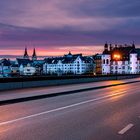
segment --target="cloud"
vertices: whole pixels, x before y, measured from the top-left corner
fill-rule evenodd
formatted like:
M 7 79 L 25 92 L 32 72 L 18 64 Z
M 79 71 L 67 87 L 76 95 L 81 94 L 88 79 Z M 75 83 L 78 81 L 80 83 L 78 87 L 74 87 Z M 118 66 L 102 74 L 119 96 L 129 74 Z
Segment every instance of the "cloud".
M 12 1 L 8 0 L 6 1 L 1 1 L 0 3 L 0 7 L 2 12 L 0 14 L 0 21 L 5 24 L 9 23 L 13 25 L 27 27 L 41 28 L 50 29 L 58 29 L 69 28 L 74 29 L 95 30 L 102 30 L 110 28 L 123 23 L 121 22 L 126 22 L 124 18 L 128 18 L 140 16 L 140 10 L 138 7 L 140 4 L 139 0 L 134 0 L 133 2 L 129 0 L 123 0 L 125 1 L 119 0 L 115 1 L 109 0 L 76 0 L 78 1 L 73 0 L 69 1 L 65 0 L 53 0 L 49 1 L 41 0 L 23 0 L 25 1 L 14 0 Z
M 103 0 L 49 0 L 26 0 L 22 1 L 16 0 L 6 0 L 4 1 L 0 1 L 0 49 L 4 46 L 15 49 L 18 48 L 22 48 L 26 45 L 34 45 L 50 49 L 56 48 L 56 46 L 64 48 L 74 46 L 89 46 L 93 47 L 103 45 L 105 41 L 124 43 L 130 42 L 134 40 L 138 44 L 140 44 L 139 35 L 140 37 L 140 1 L 138 0 Z

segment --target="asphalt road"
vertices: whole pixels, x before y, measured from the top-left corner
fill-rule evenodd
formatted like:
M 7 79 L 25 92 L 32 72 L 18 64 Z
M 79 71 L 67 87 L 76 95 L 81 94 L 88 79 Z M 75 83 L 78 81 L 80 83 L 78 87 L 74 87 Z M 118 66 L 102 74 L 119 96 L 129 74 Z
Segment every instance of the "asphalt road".
M 74 94 L 54 97 L 37 100 L 8 105 L 0 106 L 0 140 L 106 140 L 140 140 L 140 83 L 132 83 L 134 84 L 121 85 L 114 87 L 104 88 L 106 89 L 93 90 L 86 92 L 82 92 Z
M 132 78 L 132 79 L 116 80 L 103 81 L 97 82 L 84 83 L 78 84 L 67 85 L 57 86 L 43 87 L 22 89 L 13 90 L 1 91 L 0 92 L 0 101 L 2 101 L 14 99 L 28 97 L 36 96 L 41 95 L 46 95 L 46 94 L 48 95 L 53 93 L 57 93 L 70 91 L 82 89 L 82 90 L 85 89 L 98 87 L 105 86 L 120 84 L 131 82 L 138 81 L 140 81 L 140 78 Z

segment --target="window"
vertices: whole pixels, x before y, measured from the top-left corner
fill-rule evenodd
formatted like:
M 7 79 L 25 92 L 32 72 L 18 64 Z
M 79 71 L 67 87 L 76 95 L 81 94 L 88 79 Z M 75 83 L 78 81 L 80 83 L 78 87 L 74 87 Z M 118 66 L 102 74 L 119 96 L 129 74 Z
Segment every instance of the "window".
M 105 59 L 103 59 L 103 64 L 105 64 Z
M 122 71 L 122 74 L 125 74 L 125 71 Z
M 109 64 L 109 60 L 107 58 L 106 63 Z

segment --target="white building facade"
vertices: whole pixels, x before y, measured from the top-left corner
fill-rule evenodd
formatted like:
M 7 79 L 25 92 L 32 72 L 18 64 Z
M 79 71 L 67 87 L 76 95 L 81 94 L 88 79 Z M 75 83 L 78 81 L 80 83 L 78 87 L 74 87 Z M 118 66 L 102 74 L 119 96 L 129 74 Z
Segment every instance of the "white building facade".
M 44 74 L 55 74 L 59 75 L 66 74 L 82 74 L 91 73 L 95 73 L 95 65 L 94 61 L 92 57 L 82 56 L 82 54 L 74 55 L 73 56 L 70 52 L 68 55 L 64 55 L 63 57 L 47 58 L 46 57 L 45 63 L 43 67 Z
M 110 68 L 111 56 L 109 52 L 108 51 L 108 44 L 106 43 L 104 47 L 104 51 L 102 55 L 102 73 L 106 75 L 109 74 L 110 74 Z
M 112 74 L 139 74 L 140 72 L 140 50 L 139 48 L 135 48 L 135 46 L 133 43 L 132 46 L 124 45 L 126 46 L 119 46 L 115 45 L 115 47 L 112 47 L 110 44 L 110 51 L 108 44 L 105 44 L 104 50 L 102 56 L 102 73 L 103 75 Z

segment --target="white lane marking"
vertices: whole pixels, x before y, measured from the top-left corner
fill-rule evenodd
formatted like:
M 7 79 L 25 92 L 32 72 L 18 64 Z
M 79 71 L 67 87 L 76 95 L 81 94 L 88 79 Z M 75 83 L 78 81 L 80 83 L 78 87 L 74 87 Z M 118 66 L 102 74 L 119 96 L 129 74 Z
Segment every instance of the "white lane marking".
M 0 123 L 0 126 L 4 125 L 9 124 L 20 121 L 31 118 L 46 114 L 48 114 L 54 112 L 59 111 L 70 108 L 84 104 L 90 103 L 91 102 L 98 101 L 103 99 L 107 99 L 107 98 L 120 95 L 126 93 L 126 91 L 122 91 L 124 92 L 115 93 L 110 95 L 108 95 L 101 97 L 95 98 L 90 100 L 84 101 L 77 103 L 62 107 L 47 111 L 41 112 L 42 113 L 38 113 L 31 115 L 30 115 L 23 117 L 7 121 L 3 122 Z
M 131 124 L 129 124 L 124 128 L 118 132 L 118 134 L 123 135 L 125 133 L 135 125 L 133 124 L 129 123 Z

